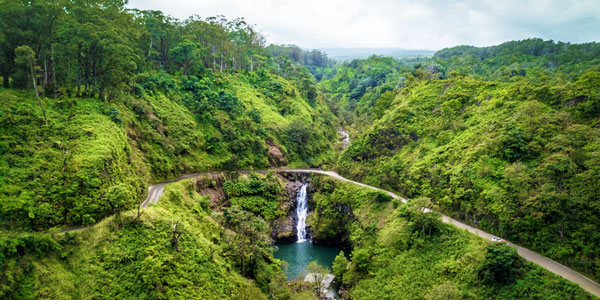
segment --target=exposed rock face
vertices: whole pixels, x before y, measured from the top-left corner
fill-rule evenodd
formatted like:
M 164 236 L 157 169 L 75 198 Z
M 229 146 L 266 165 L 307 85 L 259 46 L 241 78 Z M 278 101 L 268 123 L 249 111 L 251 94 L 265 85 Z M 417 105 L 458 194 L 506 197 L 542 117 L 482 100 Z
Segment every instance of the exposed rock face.
M 343 286 L 339 288 L 338 293 L 342 299 L 346 300 L 347 299 L 351 299 L 351 297 L 348 291 L 347 291 Z
M 296 200 L 297 195 L 303 183 L 308 180 L 306 174 L 290 173 L 284 173 L 283 177 L 286 183 L 285 189 L 286 191 L 286 200 L 281 205 L 286 214 L 286 215 L 272 222 L 271 227 L 272 228 L 271 237 L 273 243 L 292 243 L 297 241 L 298 239 L 296 228 L 297 222 L 297 217 L 295 212 L 297 203 Z
M 224 175 L 215 173 L 216 174 L 208 174 L 198 177 L 194 179 L 196 186 L 196 191 L 201 195 L 209 195 L 211 209 L 221 209 L 229 204 L 224 190 L 223 185 L 225 179 Z
M 298 240 L 297 235 L 294 217 L 291 216 L 284 216 L 274 221 L 272 225 L 271 239 L 274 241 L 272 242 L 278 244 L 287 243 L 292 243 Z
M 350 141 L 349 138 L 349 134 L 341 128 L 339 130 L 338 128 L 338 133 L 339 133 L 342 139 L 341 140 L 343 149 L 347 148 L 347 145 L 348 147 Z
M 285 215 L 271 222 L 271 232 L 270 236 L 273 243 L 292 243 L 298 241 L 296 226 L 298 221 L 296 215 L 297 195 L 304 182 L 309 181 L 307 174 L 297 173 L 284 173 L 276 175 L 285 183 L 285 200 L 280 204 L 282 210 L 286 212 Z M 208 195 L 210 200 L 210 208 L 216 210 L 220 210 L 230 205 L 223 187 L 224 182 L 231 179 L 245 172 L 229 173 L 224 173 L 216 172 L 202 175 L 194 178 L 196 190 L 200 195 Z
M 269 154 L 269 162 L 271 166 L 279 167 L 287 164 L 287 160 L 285 159 L 284 155 L 280 149 L 270 141 L 265 142 L 267 143 Z

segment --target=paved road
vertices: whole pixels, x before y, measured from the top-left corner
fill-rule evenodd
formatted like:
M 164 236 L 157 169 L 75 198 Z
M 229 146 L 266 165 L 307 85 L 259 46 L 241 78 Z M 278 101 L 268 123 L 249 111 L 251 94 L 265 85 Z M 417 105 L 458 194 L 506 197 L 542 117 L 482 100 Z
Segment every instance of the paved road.
M 564 278 L 578 285 L 595 296 L 600 297 L 600 284 L 559 263 L 545 257 L 530 250 L 515 244 L 509 243 L 510 246 L 516 248 L 518 252 L 523 258 L 536 264 L 547 270 Z M 407 200 L 394 193 L 372 186 L 345 178 L 333 171 L 326 171 L 318 169 L 297 169 L 277 168 L 272 170 L 276 172 L 283 173 L 287 172 L 294 173 L 310 173 L 326 175 L 343 181 L 348 182 L 371 189 L 380 191 L 386 193 L 395 199 L 399 199 L 406 204 Z M 150 186 L 148 198 L 140 205 L 145 208 L 149 203 L 157 203 L 164 190 L 166 184 L 185 179 L 218 172 L 206 172 L 186 175 L 178 178 Z M 444 215 L 442 215 L 443 222 L 454 225 L 459 228 L 465 229 L 490 241 L 493 235 L 454 219 Z M 265 172 L 268 170 L 255 170 L 255 172 Z M 430 211 L 428 208 L 424 211 Z M 249 171 L 240 171 L 243 172 L 251 172 Z

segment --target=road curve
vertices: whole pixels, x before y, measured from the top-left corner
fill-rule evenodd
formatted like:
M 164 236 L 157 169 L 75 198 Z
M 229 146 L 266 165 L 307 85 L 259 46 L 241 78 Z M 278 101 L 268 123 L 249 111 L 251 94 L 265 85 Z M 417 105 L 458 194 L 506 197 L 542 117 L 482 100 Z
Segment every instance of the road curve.
M 595 296 L 600 297 L 600 284 L 569 268 L 563 265 L 530 250 L 515 244 L 509 243 L 510 246 L 517 249 L 518 253 L 525 259 L 538 265 L 543 268 L 576 284 Z M 325 175 L 339 180 L 347 182 L 367 188 L 383 192 L 389 195 L 395 199 L 399 199 L 406 204 L 407 200 L 392 192 L 345 178 L 333 171 L 328 171 L 317 169 L 309 169 L 273 168 L 273 172 L 283 173 L 287 172 L 292 173 L 309 173 Z M 205 172 L 185 175 L 175 179 L 149 186 L 149 191 L 147 199 L 140 206 L 145 209 L 149 204 L 153 204 L 157 203 L 164 190 L 166 184 L 203 175 L 220 173 L 224 172 Z M 465 229 L 488 240 L 491 239 L 493 235 L 442 214 L 442 221 L 459 228 Z M 254 170 L 254 172 L 265 172 L 268 170 Z M 252 170 L 238 171 L 241 172 L 252 172 Z M 428 208 L 424 211 L 430 211 Z

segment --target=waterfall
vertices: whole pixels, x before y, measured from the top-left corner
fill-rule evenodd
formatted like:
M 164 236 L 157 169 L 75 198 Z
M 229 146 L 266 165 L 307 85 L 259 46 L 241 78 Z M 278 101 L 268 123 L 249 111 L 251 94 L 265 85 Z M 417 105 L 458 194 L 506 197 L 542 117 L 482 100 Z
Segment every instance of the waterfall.
M 298 192 L 297 197 L 297 205 L 296 212 L 298 221 L 296 226 L 298 239 L 298 242 L 302 242 L 306 241 L 306 219 L 308 212 L 308 202 L 307 193 L 306 188 L 307 190 L 308 183 L 304 183 Z
M 338 133 L 341 135 L 342 139 L 342 146 L 344 149 L 348 146 L 350 141 L 349 134 L 341 128 L 339 130 L 338 128 Z

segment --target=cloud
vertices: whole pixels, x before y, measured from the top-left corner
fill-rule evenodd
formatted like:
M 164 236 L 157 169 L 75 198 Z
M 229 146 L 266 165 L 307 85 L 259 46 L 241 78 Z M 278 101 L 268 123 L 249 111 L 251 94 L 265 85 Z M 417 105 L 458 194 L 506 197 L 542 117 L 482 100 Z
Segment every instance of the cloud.
M 133 8 L 158 10 L 183 20 L 194 13 L 203 17 L 223 15 L 229 18 L 243 17 L 265 35 L 269 43 L 294 44 L 304 48 L 348 47 L 426 49 L 436 50 L 441 48 L 464 44 L 480 46 L 497 44 L 505 41 L 534 37 L 580 43 L 600 40 L 600 1 L 594 0 L 567 1 L 557 0 L 538 0 L 532 1 L 518 0 L 462 0 L 446 1 L 426 0 L 422 1 L 402 0 L 212 0 L 188 1 L 184 0 L 130 0 L 128 6 Z

